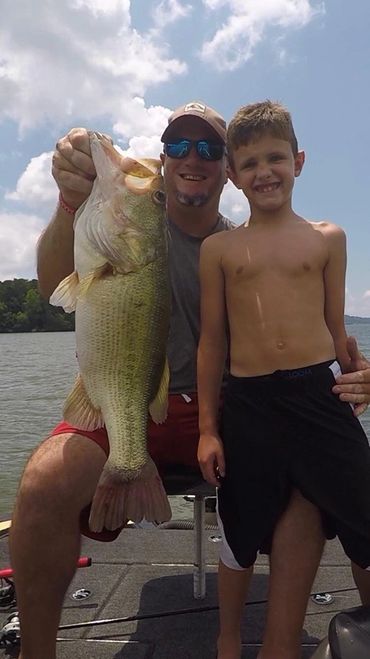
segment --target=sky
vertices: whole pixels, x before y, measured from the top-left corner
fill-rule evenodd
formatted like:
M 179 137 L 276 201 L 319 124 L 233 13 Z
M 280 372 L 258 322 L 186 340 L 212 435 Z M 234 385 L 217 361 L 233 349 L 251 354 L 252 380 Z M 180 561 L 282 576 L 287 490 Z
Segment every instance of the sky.
M 369 217 L 370 127 L 370 0 L 202 0 L 200 0 L 0 0 L 0 280 L 35 277 L 36 241 L 55 210 L 58 189 L 51 175 L 51 157 L 57 140 L 77 125 L 109 133 L 116 144 L 131 155 L 157 157 L 161 150 L 160 138 L 172 110 L 182 104 L 198 99 L 215 108 L 229 121 L 239 106 L 269 98 L 283 103 L 291 112 L 299 144 L 306 152 L 306 163 L 294 189 L 294 210 L 309 220 L 331 220 L 346 230 L 348 252 L 346 314 L 370 317 L 370 224 Z M 222 196 L 221 211 L 239 224 L 249 216 L 248 203 L 229 181 Z

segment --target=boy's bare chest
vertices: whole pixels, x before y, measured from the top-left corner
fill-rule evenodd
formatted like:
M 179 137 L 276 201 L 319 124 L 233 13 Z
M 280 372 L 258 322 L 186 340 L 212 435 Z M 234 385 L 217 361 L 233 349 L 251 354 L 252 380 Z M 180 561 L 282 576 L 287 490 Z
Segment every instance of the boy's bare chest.
M 305 235 L 303 231 L 299 236 L 286 234 L 278 235 L 268 241 L 259 236 L 255 237 L 251 236 L 248 240 L 244 235 L 242 240 L 236 241 L 226 255 L 224 261 L 225 273 L 227 277 L 240 281 L 260 277 L 279 276 L 285 278 L 292 278 L 314 276 L 322 272 L 325 267 L 328 255 L 325 243 L 320 235 L 310 233 Z

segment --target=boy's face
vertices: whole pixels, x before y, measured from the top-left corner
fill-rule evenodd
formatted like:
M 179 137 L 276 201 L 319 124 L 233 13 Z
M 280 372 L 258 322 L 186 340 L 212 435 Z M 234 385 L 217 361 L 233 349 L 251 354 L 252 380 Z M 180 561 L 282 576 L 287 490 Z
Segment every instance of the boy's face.
M 264 135 L 246 145 L 240 146 L 233 154 L 233 165 L 229 170 L 229 176 L 237 188 L 241 189 L 250 202 L 251 210 L 256 209 L 270 211 L 275 211 L 290 203 L 295 177 L 299 176 L 304 163 L 304 152 L 300 151 L 295 157 L 288 141 L 268 135 Z

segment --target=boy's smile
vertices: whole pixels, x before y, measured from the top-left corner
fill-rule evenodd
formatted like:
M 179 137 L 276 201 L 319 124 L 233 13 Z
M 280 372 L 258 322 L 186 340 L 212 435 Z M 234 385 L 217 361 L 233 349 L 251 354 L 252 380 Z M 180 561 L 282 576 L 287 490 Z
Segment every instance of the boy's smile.
M 250 202 L 251 210 L 259 210 L 269 212 L 279 210 L 285 207 L 290 207 L 291 197 L 295 177 L 299 175 L 303 166 L 304 158 L 304 152 L 299 152 L 295 157 L 288 141 L 266 134 L 251 142 L 236 149 L 233 154 L 233 167 L 230 167 L 230 177 L 236 186 L 241 189 Z

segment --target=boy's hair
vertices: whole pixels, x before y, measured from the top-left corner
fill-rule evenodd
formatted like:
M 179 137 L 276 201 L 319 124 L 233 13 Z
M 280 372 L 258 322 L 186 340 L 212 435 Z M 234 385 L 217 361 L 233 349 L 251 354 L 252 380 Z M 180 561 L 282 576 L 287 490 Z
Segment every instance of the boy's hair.
M 238 110 L 229 123 L 227 131 L 227 150 L 230 163 L 233 166 L 233 152 L 241 146 L 247 145 L 265 134 L 269 134 L 274 137 L 288 141 L 291 145 L 294 156 L 298 154 L 298 143 L 293 128 L 291 116 L 287 109 L 279 103 L 268 100 L 243 106 Z

